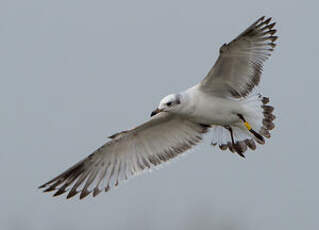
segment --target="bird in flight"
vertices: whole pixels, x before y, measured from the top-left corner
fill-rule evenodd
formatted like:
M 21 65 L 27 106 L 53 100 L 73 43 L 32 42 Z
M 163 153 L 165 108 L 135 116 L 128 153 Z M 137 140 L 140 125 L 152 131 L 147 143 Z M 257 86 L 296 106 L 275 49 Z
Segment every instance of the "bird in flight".
M 218 59 L 205 78 L 198 84 L 182 92 L 166 96 L 160 102 L 158 106 L 151 114 L 151 118 L 146 122 L 130 130 L 120 132 L 110 136 L 110 140 L 90 155 L 48 182 L 39 187 L 45 192 L 55 191 L 54 197 L 67 192 L 67 199 L 79 194 L 81 199 L 92 193 L 95 198 L 102 190 L 107 191 L 116 186 L 122 181 L 169 160 L 179 155 L 199 143 L 206 132 L 211 131 L 213 135 L 212 145 L 217 146 L 222 150 L 228 150 L 242 157 L 247 149 L 256 150 L 256 143 L 265 144 L 265 138 L 270 138 L 270 132 L 274 127 L 273 107 L 268 105 L 269 99 L 256 93 L 254 88 L 259 84 L 264 62 L 269 58 L 276 45 L 277 36 L 273 36 L 276 32 L 270 18 L 261 17 L 229 43 L 220 47 Z

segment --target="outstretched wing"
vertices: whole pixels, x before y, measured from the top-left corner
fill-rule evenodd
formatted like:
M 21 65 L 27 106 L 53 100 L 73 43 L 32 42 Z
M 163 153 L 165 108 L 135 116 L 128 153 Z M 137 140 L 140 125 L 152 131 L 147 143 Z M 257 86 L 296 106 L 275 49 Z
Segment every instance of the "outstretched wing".
M 112 136 L 112 139 L 86 158 L 76 164 L 58 176 L 38 188 L 45 188 L 44 192 L 55 191 L 54 197 L 68 191 L 67 199 L 80 192 L 80 200 L 93 191 L 93 197 L 100 193 L 102 187 L 106 192 L 113 186 L 117 186 L 121 180 L 125 180 L 129 177 L 137 174 L 145 169 L 150 168 L 177 156 L 190 148 L 202 139 L 202 134 L 207 132 L 209 127 L 197 124 L 183 118 L 165 113 L 160 113 L 147 122 L 131 130 L 125 131 Z
M 270 23 L 272 18 L 265 19 L 265 17 L 261 17 L 236 38 L 228 44 L 224 44 L 220 49 L 220 54 L 215 64 L 206 77 L 202 81 L 200 84 L 202 90 L 215 95 L 224 97 L 226 96 L 241 97 L 245 97 L 251 92 L 253 88 L 259 84 L 260 78 L 262 73 L 264 61 L 267 60 L 276 45 L 275 42 L 278 37 L 273 35 L 277 32 L 273 28 L 276 23 Z

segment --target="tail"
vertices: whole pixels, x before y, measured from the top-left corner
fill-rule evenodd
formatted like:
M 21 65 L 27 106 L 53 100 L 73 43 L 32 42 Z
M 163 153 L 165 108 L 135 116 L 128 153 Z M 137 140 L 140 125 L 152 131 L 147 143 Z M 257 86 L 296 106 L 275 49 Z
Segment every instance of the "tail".
M 265 138 L 269 139 L 271 136 L 270 132 L 275 126 L 273 122 L 275 119 L 275 115 L 273 114 L 274 108 L 268 104 L 270 99 L 259 94 L 251 96 L 240 101 L 244 110 L 243 114 L 239 114 L 239 116 L 243 115 L 242 116 L 246 122 L 241 121 L 228 127 L 232 129 L 234 143 L 232 142 L 230 131 L 224 127 L 218 126 L 214 126 L 212 129 L 214 135 L 212 143 L 214 146 L 218 144 L 221 150 L 225 150 L 229 149 L 232 153 L 237 153 L 241 156 L 244 157 L 243 153 L 248 149 L 255 150 L 256 148 L 256 142 L 259 144 L 265 144 Z

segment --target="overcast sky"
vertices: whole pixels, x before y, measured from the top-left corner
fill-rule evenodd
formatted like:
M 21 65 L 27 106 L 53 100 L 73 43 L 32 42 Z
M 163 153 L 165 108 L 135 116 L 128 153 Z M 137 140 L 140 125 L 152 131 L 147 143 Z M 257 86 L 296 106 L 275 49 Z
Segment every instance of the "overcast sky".
M 260 1 L 163 1 L 82 1 L 78 0 L 60 1 L 31 0 L 27 1 L 0 0 L 0 144 L 0 179 L 1 183 L 0 210 L 0 229 L 16 230 L 95 229 L 220 229 L 225 230 L 318 229 L 318 208 L 319 204 L 318 165 L 319 160 L 318 143 L 318 64 L 319 58 L 318 5 L 317 1 L 280 1 L 276 0 Z M 232 39 L 261 15 L 272 16 L 276 22 L 279 36 L 278 45 L 270 60 L 266 63 L 260 87 L 263 94 L 270 97 L 278 119 L 270 141 L 253 152 L 248 152 L 246 161 L 231 153 L 222 151 L 209 145 L 209 136 L 200 147 L 161 169 L 135 178 L 116 189 L 93 198 L 67 200 L 63 197 L 52 198 L 50 194 L 42 194 L 37 187 L 90 153 L 104 143 L 109 135 L 128 128 L 147 120 L 161 98 L 168 94 L 181 91 L 199 82 L 206 74 L 217 58 L 219 46 Z

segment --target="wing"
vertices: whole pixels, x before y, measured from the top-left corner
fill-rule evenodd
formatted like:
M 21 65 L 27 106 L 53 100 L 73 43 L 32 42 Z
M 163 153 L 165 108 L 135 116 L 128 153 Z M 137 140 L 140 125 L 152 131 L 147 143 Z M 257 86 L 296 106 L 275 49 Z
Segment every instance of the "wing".
M 253 88 L 259 84 L 264 62 L 268 59 L 276 44 L 274 43 L 278 36 L 272 36 L 277 32 L 273 28 L 276 23 L 270 23 L 272 18 L 265 19 L 265 17 L 261 17 L 236 38 L 228 44 L 224 44 L 220 49 L 220 54 L 215 64 L 206 77 L 202 81 L 200 84 L 202 90 L 215 95 L 224 97 L 226 96 L 241 97 L 245 97 L 251 92 Z
M 102 146 L 86 158 L 76 164 L 58 176 L 38 188 L 45 188 L 44 192 L 47 192 L 56 190 L 54 196 L 62 194 L 68 191 L 67 198 L 70 198 L 80 192 L 80 200 L 93 191 L 93 197 L 100 193 L 102 187 L 106 192 L 113 186 L 117 186 L 119 182 L 125 180 L 129 177 L 177 156 L 190 148 L 202 139 L 202 134 L 208 132 L 208 127 L 203 125 L 197 124 L 183 118 L 165 113 L 160 113 L 147 122 L 131 130 L 125 131 L 112 136 L 110 141 Z

